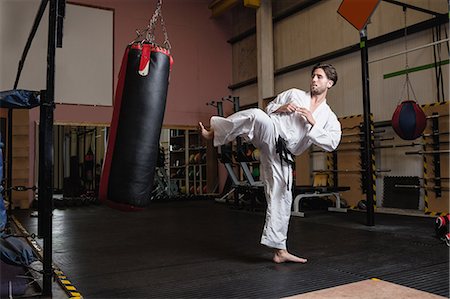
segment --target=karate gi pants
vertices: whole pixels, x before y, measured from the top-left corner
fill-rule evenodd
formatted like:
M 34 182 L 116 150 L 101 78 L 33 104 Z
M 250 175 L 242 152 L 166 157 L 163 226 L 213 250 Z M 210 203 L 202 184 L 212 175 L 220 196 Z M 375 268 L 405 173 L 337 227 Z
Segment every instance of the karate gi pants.
M 286 249 L 286 244 L 289 221 L 291 213 L 292 197 L 291 182 L 292 184 L 292 167 L 288 165 L 285 161 L 281 162 L 279 154 L 276 151 L 276 142 L 278 138 L 278 129 L 273 121 L 265 112 L 260 109 L 255 108 L 237 112 L 226 118 L 214 116 L 211 119 L 211 127 L 214 131 L 214 146 L 218 146 L 223 145 L 232 141 L 237 137 L 241 137 L 253 143 L 260 151 L 261 177 L 264 183 L 265 195 L 267 202 L 267 207 L 265 223 L 261 239 L 261 244 L 278 249 Z

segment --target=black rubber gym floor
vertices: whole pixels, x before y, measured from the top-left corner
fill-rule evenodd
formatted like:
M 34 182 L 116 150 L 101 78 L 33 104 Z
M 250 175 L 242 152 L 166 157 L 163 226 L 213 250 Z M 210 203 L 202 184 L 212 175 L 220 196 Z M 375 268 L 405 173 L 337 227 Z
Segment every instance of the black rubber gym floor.
M 64 273 L 84 298 L 279 298 L 374 278 L 443 296 L 449 297 L 449 251 L 447 246 L 434 237 L 434 218 L 376 214 L 374 227 L 365 226 L 365 214 L 360 212 L 337 213 L 324 211 L 309 213 L 306 218 L 291 217 L 288 246 L 292 252 L 308 258 L 308 264 L 275 264 L 271 262 L 271 251 L 259 244 L 264 218 L 263 213 L 232 209 L 226 205 L 204 200 L 169 202 L 152 204 L 147 210 L 139 212 L 120 212 L 104 206 L 73 207 L 62 210 L 54 209 L 53 224 L 53 261 Z M 31 211 L 15 210 L 14 214 L 30 233 L 37 231 L 37 219 L 29 217 Z

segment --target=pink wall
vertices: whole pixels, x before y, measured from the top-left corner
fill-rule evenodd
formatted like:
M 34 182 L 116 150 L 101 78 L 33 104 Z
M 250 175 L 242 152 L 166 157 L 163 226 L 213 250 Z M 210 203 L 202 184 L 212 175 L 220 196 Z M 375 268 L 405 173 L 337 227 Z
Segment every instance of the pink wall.
M 171 52 L 174 59 L 174 64 L 171 72 L 164 125 L 195 126 L 199 120 L 206 121 L 216 111 L 211 107 L 206 105 L 207 101 L 219 99 L 230 94 L 227 87 L 231 82 L 231 45 L 226 42 L 231 36 L 228 15 L 218 20 L 210 18 L 211 13 L 208 8 L 209 0 L 163 0 L 163 14 L 172 48 Z M 135 30 L 146 26 L 155 9 L 156 0 L 77 0 L 72 3 L 114 9 L 114 87 L 117 83 L 117 78 L 124 50 L 130 41 L 136 37 Z M 99 123 L 110 122 L 113 110 L 109 107 L 102 107 L 67 105 L 57 105 L 55 112 L 55 122 L 82 122 Z M 161 31 L 158 26 L 158 42 L 163 43 Z M 32 122 L 38 119 L 38 113 L 31 113 Z
M 208 122 L 209 117 L 217 112 L 212 106 L 206 106 L 206 102 L 219 99 L 230 94 L 227 87 L 231 82 L 231 45 L 226 42 L 231 36 L 229 15 L 218 19 L 210 19 L 211 12 L 208 8 L 209 0 L 163 0 L 163 14 L 170 42 L 172 47 L 171 52 L 174 59 L 170 80 L 164 124 L 168 126 L 196 126 L 198 121 Z M 77 0 L 70 2 L 90 6 L 114 9 L 114 86 L 117 86 L 117 78 L 124 50 L 130 41 L 136 37 L 135 30 L 146 27 L 156 7 L 156 0 Z M 57 104 L 55 110 L 54 119 L 55 123 L 77 123 L 106 124 L 110 122 L 112 115 L 112 107 L 78 105 L 67 105 Z M 32 109 L 30 113 L 30 184 L 34 184 L 34 161 L 35 155 L 34 122 L 39 120 L 39 109 Z M 158 26 L 157 37 L 158 44 L 163 42 L 161 31 Z M 220 177 L 225 174 L 222 168 Z M 32 199 L 30 194 L 30 203 Z
M 226 42 L 231 36 L 230 24 L 227 16 L 218 20 L 210 18 L 211 13 L 208 7 L 210 0 L 164 0 L 162 10 L 170 42 L 172 46 L 171 52 L 174 59 L 174 64 L 171 72 L 164 125 L 195 126 L 199 120 L 206 121 L 215 111 L 212 107 L 206 106 L 206 102 L 214 99 L 216 100 L 231 93 L 227 87 L 231 82 L 231 45 Z M 115 87 L 124 49 L 136 36 L 135 30 L 143 28 L 147 25 L 156 7 L 156 0 L 75 0 L 76 3 L 115 9 L 114 68 Z M 72 118 L 83 117 L 85 108 L 71 107 L 55 114 L 55 121 L 60 121 L 59 117 L 64 118 Z M 104 119 L 106 113 L 111 118 L 112 110 L 99 107 L 93 110 L 98 110 L 90 121 L 95 123 L 97 118 Z M 160 26 L 158 25 L 158 44 L 163 42 Z

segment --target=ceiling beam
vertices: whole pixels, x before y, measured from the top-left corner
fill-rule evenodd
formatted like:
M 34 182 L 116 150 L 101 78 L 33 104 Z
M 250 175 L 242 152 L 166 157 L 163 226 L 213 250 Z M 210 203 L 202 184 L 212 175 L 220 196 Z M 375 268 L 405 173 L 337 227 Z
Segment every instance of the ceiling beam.
M 261 3 L 261 0 L 243 0 L 244 6 L 250 8 L 256 9 L 260 7 Z
M 239 0 L 215 0 L 211 2 L 208 7 L 211 11 L 212 13 L 212 17 L 214 18 L 219 16 L 237 4 Z

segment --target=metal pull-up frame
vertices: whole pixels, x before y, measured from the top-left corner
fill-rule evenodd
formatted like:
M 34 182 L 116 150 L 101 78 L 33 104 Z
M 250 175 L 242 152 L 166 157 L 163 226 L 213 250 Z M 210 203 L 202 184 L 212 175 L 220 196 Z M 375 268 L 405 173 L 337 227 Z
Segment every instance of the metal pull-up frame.
M 42 295 L 47 296 L 51 296 L 52 292 L 52 278 L 53 274 L 52 261 L 52 220 L 53 198 L 53 131 L 55 100 L 55 57 L 56 47 L 62 47 L 63 27 L 63 20 L 65 16 L 65 6 L 66 0 L 42 0 L 36 16 L 19 63 L 18 71 L 14 85 L 14 89 L 17 89 L 21 74 L 27 55 L 48 3 L 49 3 L 48 43 L 47 54 L 47 62 L 46 89 L 40 91 L 41 100 L 40 109 L 39 148 L 39 160 L 38 207 L 39 211 L 38 228 L 38 236 L 43 238 L 43 284 Z M 8 173 L 7 184 L 9 188 L 8 198 L 11 202 L 12 178 L 12 108 L 8 109 Z
M 435 16 L 439 16 L 440 14 L 430 10 L 425 9 L 402 2 L 394 0 L 373 0 L 364 2 L 355 0 L 343 0 L 338 10 L 341 15 L 359 31 L 360 37 L 360 44 L 362 75 L 363 105 L 364 131 L 364 146 L 367 150 L 364 153 L 364 157 L 365 165 L 369 165 L 373 152 L 371 145 L 371 131 L 373 131 L 370 125 L 370 113 L 369 70 L 369 66 L 367 38 L 367 24 L 371 16 L 376 9 L 380 1 L 382 1 L 403 7 L 404 9 L 408 8 Z M 367 174 L 368 183 L 367 194 L 367 226 L 374 226 L 374 191 L 372 187 L 374 181 L 373 177 L 374 171 L 371 167 L 367 167 Z M 386 57 L 375 61 L 377 61 L 391 57 Z M 401 55 L 396 53 L 394 56 Z

